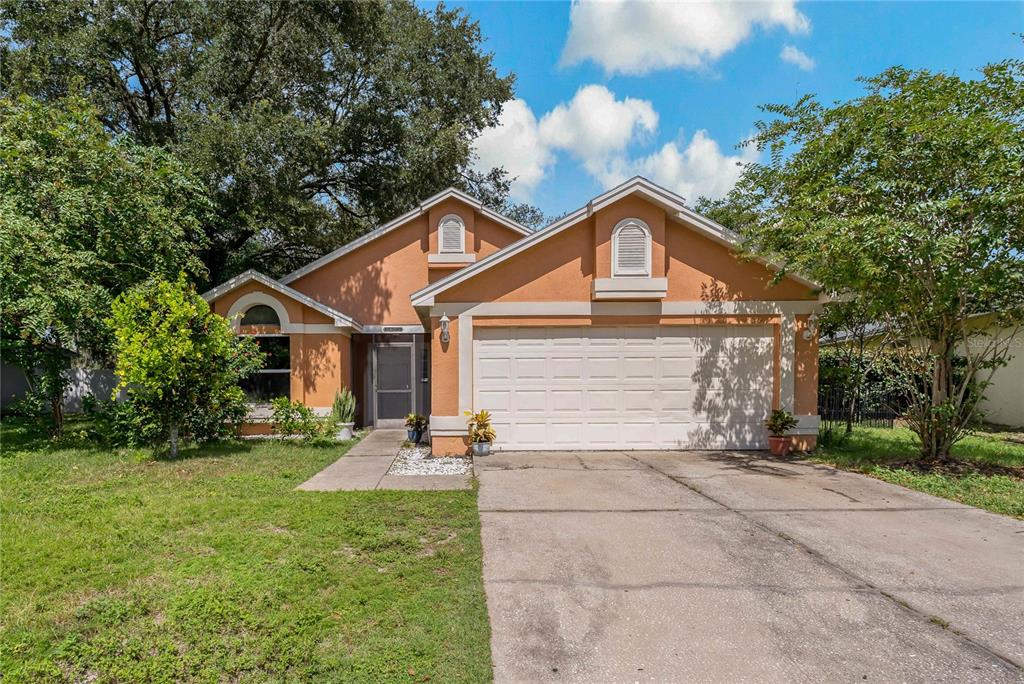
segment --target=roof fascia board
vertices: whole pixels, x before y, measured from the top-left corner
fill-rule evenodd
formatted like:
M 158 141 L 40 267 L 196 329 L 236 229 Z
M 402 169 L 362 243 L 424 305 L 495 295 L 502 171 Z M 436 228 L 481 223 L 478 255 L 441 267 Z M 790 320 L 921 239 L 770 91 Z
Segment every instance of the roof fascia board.
M 277 292 L 311 308 L 333 319 L 336 326 L 341 327 L 348 327 L 358 331 L 362 329 L 361 325 L 353 319 L 326 305 L 257 271 L 250 269 L 201 295 L 207 302 L 211 302 L 251 281 L 257 282 Z
M 481 201 L 455 188 L 449 188 L 424 200 L 414 209 L 378 227 L 364 235 L 351 241 L 331 252 L 282 277 L 279 282 L 287 284 L 361 247 L 409 221 L 422 215 L 435 205 L 449 198 L 455 198 L 471 206 L 475 210 L 502 225 L 525 236 L 531 235 L 532 231 L 518 223 L 484 206 Z

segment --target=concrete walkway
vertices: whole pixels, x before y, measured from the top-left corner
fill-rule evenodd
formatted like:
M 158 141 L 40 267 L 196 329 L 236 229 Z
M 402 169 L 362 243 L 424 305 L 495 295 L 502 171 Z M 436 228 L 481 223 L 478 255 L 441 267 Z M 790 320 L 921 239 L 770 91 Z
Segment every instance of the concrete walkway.
M 491 622 L 494 675 L 497 682 L 684 681 L 1022 681 L 1024 641 L 1024 523 L 857 475 L 807 463 L 781 462 L 747 454 L 643 452 L 499 454 L 477 460 L 487 602 Z
M 380 489 L 405 490 L 441 490 L 468 489 L 472 487 L 471 475 L 387 475 L 406 437 L 406 431 L 393 429 L 375 429 L 339 459 L 296 488 L 305 491 L 360 491 Z

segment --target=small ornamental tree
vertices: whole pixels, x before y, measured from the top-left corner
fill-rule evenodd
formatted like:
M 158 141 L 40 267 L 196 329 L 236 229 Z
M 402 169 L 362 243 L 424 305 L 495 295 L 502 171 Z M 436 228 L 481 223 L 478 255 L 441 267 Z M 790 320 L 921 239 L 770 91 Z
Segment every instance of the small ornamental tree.
M 221 435 L 226 424 L 236 424 L 245 416 L 245 397 L 238 382 L 259 368 L 263 359 L 253 340 L 237 336 L 228 320 L 212 312 L 182 274 L 176 282 L 150 280 L 119 296 L 113 303 L 111 322 L 115 337 L 116 371 L 121 380 L 114 393 L 124 389 L 137 407 L 158 423 L 169 440 L 171 458 L 176 456 L 181 438 L 203 440 Z
M 772 105 L 764 108 L 775 120 L 760 123 L 752 143 L 771 154 L 766 163 L 748 165 L 737 191 L 751 195 L 759 208 L 743 231 L 748 249 L 820 282 L 828 291 L 859 299 L 862 318 L 877 321 L 907 371 L 907 424 L 920 437 L 922 459 L 941 462 L 978 417 L 978 400 L 993 371 L 1010 359 L 1012 338 L 1024 321 L 1024 60 L 1009 60 L 986 66 L 974 81 L 947 74 L 893 68 L 863 81 L 868 92 L 861 98 L 828 106 L 807 95 L 793 105 Z M 992 336 L 992 327 L 1009 332 Z

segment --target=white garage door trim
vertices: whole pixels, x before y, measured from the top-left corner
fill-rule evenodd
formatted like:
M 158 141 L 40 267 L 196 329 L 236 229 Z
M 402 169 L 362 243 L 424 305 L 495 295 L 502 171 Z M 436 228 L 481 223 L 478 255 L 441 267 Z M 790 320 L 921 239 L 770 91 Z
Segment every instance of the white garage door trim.
M 492 411 L 498 436 L 496 448 L 511 450 L 575 449 L 599 450 L 644 449 L 764 448 L 767 436 L 761 423 L 771 408 L 774 334 L 772 326 L 475 327 L 473 338 L 473 407 Z

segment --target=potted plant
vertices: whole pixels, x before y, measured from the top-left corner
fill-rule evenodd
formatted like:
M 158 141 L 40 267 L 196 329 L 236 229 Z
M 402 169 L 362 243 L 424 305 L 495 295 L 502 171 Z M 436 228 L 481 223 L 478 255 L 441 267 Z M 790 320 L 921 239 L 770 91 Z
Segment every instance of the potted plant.
M 336 431 L 336 439 L 341 440 L 347 440 L 353 438 L 354 418 L 356 407 L 356 401 L 354 395 L 349 388 L 346 387 L 339 391 L 336 391 L 332 407 L 332 418 L 335 423 Z
M 413 445 L 418 444 L 427 426 L 428 422 L 426 417 L 422 415 L 414 413 L 407 414 L 405 423 L 407 430 L 407 438 Z
M 496 439 L 496 434 L 491 423 L 491 416 L 489 412 L 484 410 L 474 413 L 467 411 L 465 415 L 469 416 L 468 422 L 468 432 L 472 450 L 473 456 L 485 456 L 489 455 L 492 442 Z
M 769 439 L 770 452 L 776 456 L 786 456 L 792 448 L 792 436 L 785 434 L 798 425 L 798 421 L 790 412 L 780 409 L 775 409 L 764 423 L 770 434 Z

